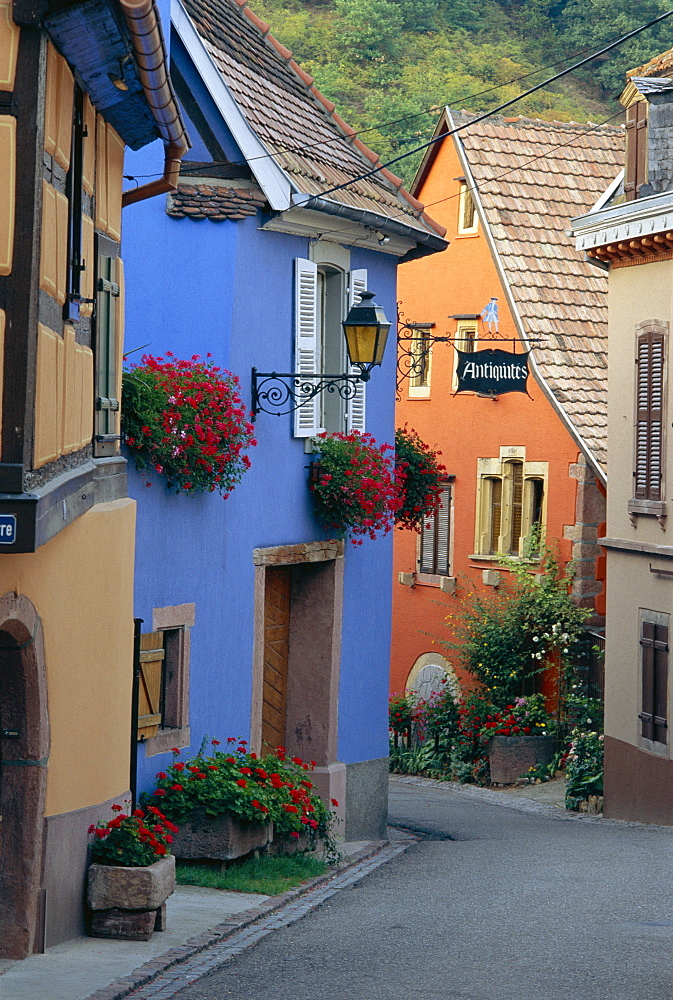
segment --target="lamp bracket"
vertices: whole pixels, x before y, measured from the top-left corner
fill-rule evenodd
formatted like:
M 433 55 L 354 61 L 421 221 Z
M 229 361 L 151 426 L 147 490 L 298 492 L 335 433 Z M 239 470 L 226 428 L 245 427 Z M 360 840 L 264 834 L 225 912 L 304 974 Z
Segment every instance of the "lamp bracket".
M 361 371 L 356 374 L 294 373 L 261 372 L 252 367 L 252 421 L 254 422 L 258 413 L 263 412 L 280 416 L 291 413 L 323 392 L 337 393 L 342 400 L 350 400 L 356 395 L 358 384 L 369 380 L 372 365 L 359 365 Z

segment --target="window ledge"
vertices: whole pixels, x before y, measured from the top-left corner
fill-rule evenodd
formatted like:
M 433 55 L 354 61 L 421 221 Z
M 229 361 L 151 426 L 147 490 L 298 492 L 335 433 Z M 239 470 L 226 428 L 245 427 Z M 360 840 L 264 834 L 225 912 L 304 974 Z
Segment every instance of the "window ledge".
M 639 734 L 638 737 L 638 746 L 640 749 L 660 757 L 669 758 L 670 756 L 668 745 L 653 741 L 646 738 Z
M 146 758 L 170 751 L 173 747 L 182 748 L 190 745 L 190 726 L 160 730 L 156 735 L 144 740 L 145 752 Z
M 446 593 L 454 594 L 456 589 L 456 577 L 422 573 L 415 573 L 415 581 L 416 585 L 434 587 L 439 589 Z
M 629 499 L 627 507 L 629 513 L 654 516 L 666 516 L 667 510 L 667 506 L 665 501 L 660 501 L 641 499 Z
M 667 513 L 667 505 L 665 501 L 661 501 L 633 498 L 628 501 L 627 507 L 627 511 L 632 524 L 637 526 L 637 518 L 641 516 L 657 517 L 662 530 L 665 526 Z

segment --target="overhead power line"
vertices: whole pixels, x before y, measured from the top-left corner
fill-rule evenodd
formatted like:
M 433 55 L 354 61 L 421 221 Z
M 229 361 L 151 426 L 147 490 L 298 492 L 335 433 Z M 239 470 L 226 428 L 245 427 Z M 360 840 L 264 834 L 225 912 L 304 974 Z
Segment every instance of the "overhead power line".
M 503 103 L 490 111 L 482 113 L 471 120 L 439 134 L 428 141 L 377 166 L 363 174 L 321 192 L 318 197 L 322 198 L 368 178 L 391 166 L 413 154 L 424 150 L 438 142 L 467 128 L 475 125 L 498 113 L 601 56 L 651 27 L 661 22 L 673 14 L 673 8 L 629 32 L 600 49 L 514 98 Z M 311 196 L 307 196 L 307 202 L 311 200 Z

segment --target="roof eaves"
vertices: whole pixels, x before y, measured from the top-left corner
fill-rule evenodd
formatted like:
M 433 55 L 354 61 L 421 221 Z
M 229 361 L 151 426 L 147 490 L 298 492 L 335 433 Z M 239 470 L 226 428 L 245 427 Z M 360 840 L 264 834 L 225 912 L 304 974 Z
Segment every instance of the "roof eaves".
M 302 69 L 293 57 L 293 53 L 288 49 L 271 33 L 269 25 L 258 17 L 248 6 L 248 0 L 232 0 L 261 34 L 267 44 L 271 46 L 303 85 L 307 91 L 317 102 L 346 140 L 355 148 L 374 166 L 381 162 L 379 156 L 357 137 L 357 132 L 349 126 L 336 111 L 336 105 L 327 99 L 314 84 L 314 79 Z M 423 205 L 410 194 L 403 185 L 403 180 L 382 167 L 378 174 L 392 187 L 395 194 L 408 203 L 422 224 L 428 225 L 443 237 L 447 230 L 425 214 Z
M 457 136 L 455 142 L 460 161 L 471 188 L 472 194 L 494 263 L 521 341 L 529 351 L 531 348 L 518 305 L 500 256 L 497 245 L 485 212 L 478 186 L 473 176 L 461 139 Z M 576 427 L 571 418 L 545 379 L 532 352 L 530 356 L 531 366 L 536 379 L 543 392 L 578 446 L 592 466 L 604 486 L 607 482 L 605 469 Z M 453 128 L 453 119 L 449 108 L 447 111 L 449 125 Z
M 179 0 L 171 0 L 171 22 L 219 111 L 227 125 L 273 210 L 283 211 L 290 207 L 294 185 L 250 125 L 211 57 L 201 36 Z M 232 0 L 237 4 L 241 0 Z

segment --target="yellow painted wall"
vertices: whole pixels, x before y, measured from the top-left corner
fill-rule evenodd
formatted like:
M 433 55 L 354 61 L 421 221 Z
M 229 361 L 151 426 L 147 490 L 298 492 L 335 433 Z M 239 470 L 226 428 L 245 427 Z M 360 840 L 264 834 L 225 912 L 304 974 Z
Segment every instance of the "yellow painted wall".
M 11 274 L 15 218 L 16 152 L 16 118 L 2 115 L 0 119 L 0 274 L 5 276 Z M 2 47 L 2 37 L 0 32 L 0 51 Z M 2 10 L 0 6 L 0 25 Z
M 98 505 L 72 523 L 34 554 L 3 555 L 0 561 L 0 592 L 16 591 L 29 597 L 40 615 L 44 631 L 51 738 L 45 815 L 55 815 L 115 798 L 129 787 L 129 759 L 133 640 L 133 588 L 135 501 L 125 499 Z
M 0 91 L 13 91 L 19 39 L 19 28 L 14 23 L 12 17 L 12 0 L 0 0 Z

